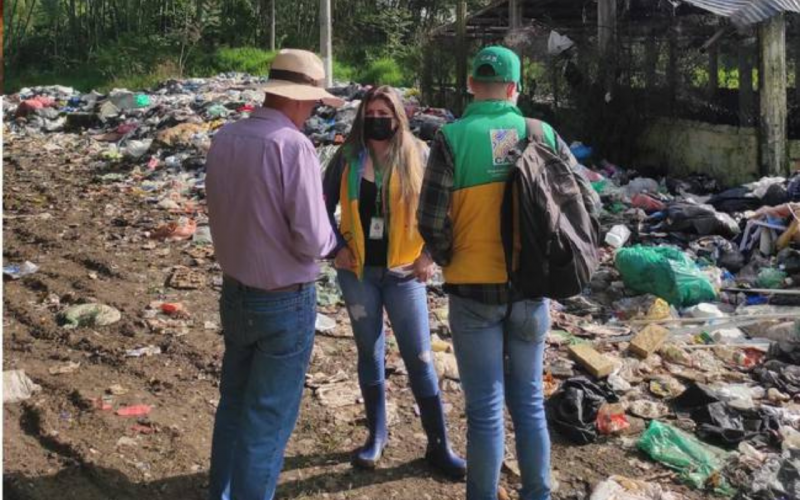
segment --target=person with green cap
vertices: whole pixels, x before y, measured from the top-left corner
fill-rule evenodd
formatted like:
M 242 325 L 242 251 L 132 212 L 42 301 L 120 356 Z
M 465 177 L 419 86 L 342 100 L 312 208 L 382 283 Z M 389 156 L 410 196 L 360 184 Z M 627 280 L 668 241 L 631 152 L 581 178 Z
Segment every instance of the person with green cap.
M 465 397 L 468 424 L 467 445 L 467 500 L 496 500 L 501 467 L 504 457 L 504 405 L 508 407 L 515 429 L 517 454 L 522 478 L 521 500 L 546 500 L 550 498 L 550 442 L 545 414 L 543 391 L 543 359 L 546 335 L 550 326 L 548 299 L 526 300 L 510 291 L 500 226 L 501 205 L 514 153 L 527 136 L 526 120 L 516 103 L 521 87 L 521 65 L 518 56 L 506 47 L 493 46 L 482 49 L 474 59 L 468 86 L 475 99 L 465 110 L 461 119 L 442 128 L 433 141 L 422 187 L 417 215 L 419 230 L 435 262 L 442 266 L 449 300 L 449 317 L 457 361 Z M 558 152 L 559 137 L 548 124 L 541 124 L 549 146 Z

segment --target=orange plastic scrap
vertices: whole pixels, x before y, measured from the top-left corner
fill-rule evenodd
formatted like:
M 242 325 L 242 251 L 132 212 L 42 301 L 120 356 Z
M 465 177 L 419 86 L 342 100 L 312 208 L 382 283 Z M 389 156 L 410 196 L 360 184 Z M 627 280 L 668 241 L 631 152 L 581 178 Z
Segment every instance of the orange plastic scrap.
M 151 237 L 154 239 L 164 239 L 174 241 L 186 240 L 191 238 L 194 234 L 197 227 L 196 222 L 192 219 L 187 219 L 183 225 L 177 222 L 172 222 L 160 226 L 152 233 Z
M 116 412 L 117 416 L 130 417 L 136 417 L 145 416 L 149 415 L 153 408 L 149 405 L 133 405 L 119 408 Z

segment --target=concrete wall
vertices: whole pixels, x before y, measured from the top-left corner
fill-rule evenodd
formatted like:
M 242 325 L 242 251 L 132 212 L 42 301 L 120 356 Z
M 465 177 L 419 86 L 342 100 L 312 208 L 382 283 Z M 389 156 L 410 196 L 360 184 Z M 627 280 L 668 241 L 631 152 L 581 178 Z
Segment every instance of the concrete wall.
M 711 124 L 687 120 L 667 119 L 658 119 L 639 139 L 639 148 L 636 163 L 643 166 L 658 166 L 673 175 L 684 175 L 696 172 L 706 173 L 716 178 L 725 185 L 731 186 L 751 181 L 761 177 L 758 173 L 758 154 L 756 129 Z M 800 141 L 789 141 L 790 166 L 794 169 L 800 169 Z

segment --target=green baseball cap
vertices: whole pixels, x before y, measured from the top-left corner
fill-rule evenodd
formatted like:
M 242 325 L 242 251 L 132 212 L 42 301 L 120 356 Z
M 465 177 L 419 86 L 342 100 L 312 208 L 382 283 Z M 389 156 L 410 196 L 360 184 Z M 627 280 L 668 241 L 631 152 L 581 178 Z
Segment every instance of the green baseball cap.
M 521 90 L 521 63 L 519 58 L 516 53 L 506 47 L 498 46 L 490 46 L 484 48 L 478 52 L 473 61 L 472 68 L 472 77 L 475 81 L 494 82 L 512 82 L 517 84 L 518 90 Z

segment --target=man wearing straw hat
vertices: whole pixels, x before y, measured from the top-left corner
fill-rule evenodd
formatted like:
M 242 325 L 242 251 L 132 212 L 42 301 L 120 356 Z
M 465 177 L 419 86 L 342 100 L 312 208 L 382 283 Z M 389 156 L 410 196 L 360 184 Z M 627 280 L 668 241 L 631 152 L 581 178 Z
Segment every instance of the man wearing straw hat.
M 315 332 L 317 260 L 334 249 L 336 243 L 323 202 L 320 167 L 314 147 L 300 129 L 318 103 L 338 107 L 344 102 L 325 91 L 323 63 L 314 53 L 286 48 L 276 56 L 270 71 L 264 106 L 253 111 L 251 117 L 223 127 L 215 136 L 207 160 L 207 196 L 211 231 L 216 257 L 224 274 L 220 310 L 225 346 L 220 384 L 220 400 L 216 415 L 212 443 L 210 499 L 267 500 L 273 498 L 287 442 L 296 422 Z

